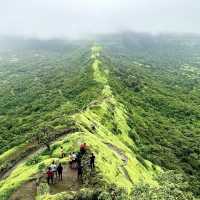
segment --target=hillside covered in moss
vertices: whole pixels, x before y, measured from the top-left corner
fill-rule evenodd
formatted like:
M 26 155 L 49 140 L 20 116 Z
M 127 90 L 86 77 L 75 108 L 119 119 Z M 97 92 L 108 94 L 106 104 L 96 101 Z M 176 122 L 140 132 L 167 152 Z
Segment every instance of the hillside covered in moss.
M 4 200 L 25 199 L 47 199 L 53 200 L 76 199 L 166 199 L 199 199 L 199 171 L 200 167 L 199 152 L 199 119 L 200 115 L 199 102 L 199 95 L 200 69 L 198 62 L 197 52 L 182 39 L 181 46 L 178 39 L 171 36 L 158 38 L 156 43 L 154 37 L 126 34 L 125 35 L 103 36 L 96 38 L 99 44 L 94 44 L 89 41 L 81 41 L 63 45 L 58 51 L 59 43 L 52 47 L 51 51 L 44 48 L 26 50 L 26 55 L 22 50 L 17 52 L 14 50 L 1 53 L 0 68 L 1 101 L 0 108 L 1 140 L 0 153 L 0 199 Z M 68 169 L 69 153 L 79 151 L 80 144 L 85 142 L 88 146 L 87 154 L 83 157 L 83 182 L 76 181 L 76 174 Z M 47 185 L 45 171 L 52 161 L 61 162 L 64 167 L 64 182 L 53 185 Z M 50 151 L 43 144 L 37 141 L 44 128 L 48 128 Z M 91 171 L 88 166 L 88 159 L 92 152 L 96 157 L 95 170 Z M 60 158 L 60 150 L 62 146 L 66 154 L 65 158 Z M 173 46 L 169 39 L 173 39 Z M 188 55 L 187 60 L 184 54 Z M 196 45 L 200 44 L 196 40 Z M 161 45 L 163 50 L 160 52 Z

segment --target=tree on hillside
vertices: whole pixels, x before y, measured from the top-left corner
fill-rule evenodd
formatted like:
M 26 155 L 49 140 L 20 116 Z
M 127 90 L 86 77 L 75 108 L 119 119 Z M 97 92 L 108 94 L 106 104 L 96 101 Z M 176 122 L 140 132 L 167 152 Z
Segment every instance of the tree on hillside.
M 52 139 L 53 135 L 52 131 L 53 133 L 52 127 L 48 127 L 46 126 L 42 128 L 41 131 L 37 132 L 35 135 L 35 140 L 36 140 L 38 144 L 42 144 L 46 146 L 49 152 L 50 150 L 50 143 Z

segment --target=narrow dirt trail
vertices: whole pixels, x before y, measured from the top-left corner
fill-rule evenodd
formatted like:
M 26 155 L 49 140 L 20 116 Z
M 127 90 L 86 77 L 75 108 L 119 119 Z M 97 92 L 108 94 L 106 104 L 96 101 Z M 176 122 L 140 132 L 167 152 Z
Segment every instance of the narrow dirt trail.
M 28 155 L 22 159 L 18 161 L 15 165 L 6 172 L 4 173 L 0 179 L 1 180 L 6 179 L 14 170 L 16 168 L 21 164 L 24 162 L 28 161 L 27 160 L 32 158 L 38 154 L 39 154 L 47 148 L 44 147 L 42 147 L 40 148 L 34 152 L 30 155 Z
M 54 184 L 50 184 L 49 186 L 50 190 L 50 194 L 55 194 L 66 191 L 72 192 L 73 191 L 78 191 L 80 188 L 80 183 L 77 179 L 77 170 L 74 170 L 69 167 L 69 165 L 65 165 L 64 167 L 63 165 L 63 180 L 58 180 L 58 177 L 54 179 Z M 25 183 L 18 189 L 13 193 L 9 199 L 10 200 L 35 200 L 37 193 L 37 185 L 35 180 L 31 181 L 29 181 Z M 45 172 L 42 176 L 42 182 L 47 182 L 46 178 L 46 174 Z
M 121 165 L 117 168 L 121 169 L 125 177 L 132 183 L 133 183 L 133 181 L 129 175 L 129 174 L 126 168 L 124 167 L 127 165 L 128 161 L 128 157 L 124 154 L 123 150 L 122 150 L 116 146 L 110 143 L 105 143 L 111 150 L 118 154 L 123 162 L 123 165 Z
M 13 167 L 9 168 L 0 178 L 0 181 L 7 178 L 14 170 L 16 168 L 21 164 L 24 162 L 28 161 L 27 160 L 32 158 L 38 154 L 42 153 L 46 148 L 47 147 L 38 147 L 40 148 L 36 149 L 32 152 L 29 152 L 31 153 L 21 159 L 18 160 Z M 60 140 L 60 139 L 64 138 L 69 134 L 64 134 L 66 135 L 63 135 L 59 137 L 54 141 L 51 142 L 51 144 L 55 142 Z
M 67 166 L 63 166 L 63 178 L 62 182 L 61 180 L 59 181 L 57 176 L 56 184 L 50 185 L 50 194 L 54 194 L 59 193 L 65 191 L 78 191 L 80 187 L 80 184 L 78 180 L 77 179 L 77 170 L 73 169 L 70 168 L 69 165 L 65 165 Z
M 105 143 L 110 149 L 119 155 L 121 159 L 124 163 L 126 165 L 127 165 L 128 159 L 128 157 L 124 154 L 123 150 L 122 150 L 116 146 L 110 143 Z
M 38 148 L 34 144 L 30 144 L 28 145 L 24 148 L 23 149 L 16 152 L 8 158 L 8 159 L 1 163 L 0 168 L 1 168 L 0 175 L 0 180 L 6 177 L 5 174 L 10 170 L 19 162 L 25 158 L 29 155 L 35 152 Z M 5 167 L 1 167 L 5 165 L 7 167 L 3 168 Z
M 37 194 L 37 189 L 35 181 L 30 181 L 26 183 L 21 186 L 17 191 L 13 193 L 9 199 L 10 200 L 35 200 L 36 192 Z

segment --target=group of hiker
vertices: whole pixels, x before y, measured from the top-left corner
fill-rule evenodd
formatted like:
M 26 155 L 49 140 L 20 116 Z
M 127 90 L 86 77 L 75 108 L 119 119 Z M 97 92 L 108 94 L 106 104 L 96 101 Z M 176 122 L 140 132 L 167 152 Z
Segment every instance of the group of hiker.
M 54 179 L 58 177 L 60 181 L 61 179 L 62 181 L 62 177 L 63 167 L 61 163 L 58 164 L 60 165 L 56 165 L 54 161 L 53 161 L 51 165 L 48 167 L 47 174 L 47 181 L 49 185 L 51 181 L 52 185 L 54 183 Z
M 87 147 L 86 143 L 84 143 L 80 145 L 80 151 L 78 152 L 73 152 L 69 154 L 69 167 L 73 170 L 77 170 L 77 179 L 80 180 L 82 179 L 83 169 L 84 165 L 83 167 L 82 158 L 85 153 L 86 153 Z M 47 174 L 47 180 L 48 184 L 52 183 L 52 185 L 55 181 L 54 180 L 58 178 L 59 181 L 62 181 L 63 176 L 63 167 L 61 163 L 60 163 L 57 165 L 54 160 L 51 165 L 48 167 Z M 91 169 L 92 170 L 95 166 L 95 157 L 93 153 L 92 153 L 89 159 L 89 163 L 88 163 Z M 59 147 L 61 148 L 61 158 L 63 158 L 67 155 L 65 155 L 63 147 Z

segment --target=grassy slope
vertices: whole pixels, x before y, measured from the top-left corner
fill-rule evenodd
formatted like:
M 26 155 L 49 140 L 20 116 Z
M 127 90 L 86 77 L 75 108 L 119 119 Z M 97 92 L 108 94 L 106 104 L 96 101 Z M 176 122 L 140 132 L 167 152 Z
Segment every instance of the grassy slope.
M 104 143 L 109 144 L 107 143 L 113 144 L 123 151 L 128 158 L 128 162 L 125 167 L 132 181 L 135 182 L 139 181 L 141 179 L 151 183 L 156 183 L 152 180 L 152 176 L 155 172 L 152 166 L 148 161 L 144 161 L 148 167 L 147 169 L 137 160 L 133 150 L 135 146 L 132 140 L 128 136 L 129 127 L 127 123 L 127 119 L 126 112 L 122 104 L 118 103 L 112 94 L 111 88 L 107 84 L 106 73 L 102 72 L 99 68 L 100 61 L 98 60 L 97 56 L 93 56 L 95 59 L 93 65 L 94 72 L 94 76 L 95 80 L 104 84 L 104 88 L 102 92 L 101 99 L 99 99 L 100 104 L 95 105 L 88 108 L 85 112 L 75 115 L 75 119 L 80 127 L 81 129 L 85 131 L 84 137 L 86 142 L 88 142 L 98 155 L 97 160 L 99 160 L 101 168 L 100 169 L 109 182 L 117 183 L 119 185 L 130 189 L 132 186 L 131 182 L 127 180 L 122 172 L 119 176 L 115 176 L 118 174 L 118 166 L 124 165 L 123 164 L 118 155 L 115 154 L 116 158 L 113 155 L 113 151 Z M 120 133 L 113 134 L 113 126 L 117 126 L 117 129 Z M 95 134 L 92 134 L 92 130 L 90 130 L 94 124 L 96 128 Z M 93 55 L 96 49 L 92 49 L 93 51 Z M 113 113 L 108 110 L 113 109 Z M 108 162 L 103 162 L 105 158 Z M 101 151 L 99 153 L 99 146 Z M 110 168 L 112 170 L 106 170 Z M 127 148 L 129 147 L 133 149 Z
M 53 151 L 51 155 L 46 154 L 43 152 L 35 157 L 36 162 L 30 165 L 26 162 L 22 163 L 11 173 L 9 177 L 0 182 L 0 199 L 5 200 L 9 197 L 12 192 L 18 188 L 25 182 L 35 177 L 35 175 L 40 173 L 51 161 L 59 158 L 60 148 L 61 144 L 63 146 L 66 152 L 77 151 L 81 142 L 86 142 L 89 146 L 90 150 L 94 152 L 97 158 L 96 162 L 97 170 L 102 176 L 104 181 L 109 184 L 114 183 L 129 190 L 132 188 L 132 183 L 137 184 L 141 179 L 152 185 L 156 186 L 157 182 L 152 177 L 162 170 L 148 161 L 147 160 L 139 161 L 135 153 L 136 147 L 132 140 L 128 136 L 129 128 L 127 121 L 126 111 L 123 105 L 118 102 L 112 94 L 112 91 L 109 85 L 107 85 L 107 73 L 100 68 L 101 63 L 99 59 L 99 48 L 92 48 L 92 56 L 93 62 L 92 67 L 94 71 L 94 79 L 98 82 L 103 85 L 102 93 L 98 99 L 90 103 L 87 109 L 72 116 L 80 130 L 80 132 L 67 136 L 63 139 L 54 143 L 52 146 Z M 61 198 L 67 194 L 63 193 L 64 194 L 52 195 L 47 194 L 41 197 L 43 199 L 63 199 Z M 122 156 L 127 158 L 126 164 L 122 157 Z M 66 162 L 67 158 L 60 160 L 62 162 Z
M 23 144 L 16 146 L 12 148 L 0 155 L 0 164 L 4 163 L 6 161 L 12 157 L 14 157 L 16 154 L 17 153 L 22 151 L 26 146 L 26 144 Z
M 161 166 L 162 168 L 176 170 L 185 176 L 189 183 L 189 190 L 199 197 L 200 193 L 200 186 L 199 181 L 200 173 L 200 147 L 199 149 L 200 139 L 199 135 L 200 129 L 200 108 L 199 106 L 200 76 L 198 75 L 199 65 L 194 64 L 198 61 L 196 57 L 199 51 L 197 47 L 198 42 L 193 42 L 197 45 L 191 48 L 183 45 L 183 40 L 180 48 L 174 41 L 175 49 L 171 44 L 167 44 L 161 48 L 159 53 L 152 50 L 153 46 L 150 46 L 151 52 L 143 48 L 139 54 L 138 48 L 131 44 L 123 51 L 120 45 L 125 46 L 123 42 L 119 42 L 109 48 L 105 56 L 111 58 L 106 60 L 105 65 L 113 67 L 110 70 L 109 83 L 115 96 L 127 109 L 130 117 L 132 125 L 135 129 L 135 133 L 130 135 L 136 143 L 142 157 L 149 160 L 155 164 Z M 189 73 L 182 67 L 186 62 L 191 67 L 196 66 L 195 74 L 191 68 Z M 171 52 L 167 54 L 167 48 Z M 138 52 L 139 56 L 135 56 Z

